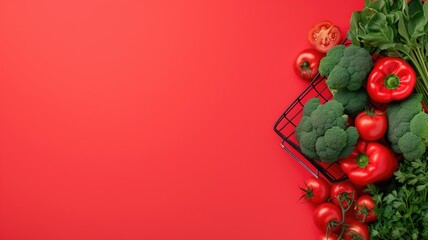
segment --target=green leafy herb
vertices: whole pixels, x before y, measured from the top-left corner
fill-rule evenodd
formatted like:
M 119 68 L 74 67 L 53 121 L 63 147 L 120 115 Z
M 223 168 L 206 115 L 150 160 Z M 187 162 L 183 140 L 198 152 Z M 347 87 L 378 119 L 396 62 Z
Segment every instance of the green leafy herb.
M 387 183 L 387 185 L 369 185 L 367 190 L 373 197 L 376 203 L 375 213 L 377 213 L 378 221 L 370 225 L 371 235 L 371 239 L 412 239 L 416 240 L 423 239 L 428 239 L 428 153 L 426 153 L 420 158 L 413 161 L 405 160 L 400 165 L 399 170 L 395 172 L 395 179 Z

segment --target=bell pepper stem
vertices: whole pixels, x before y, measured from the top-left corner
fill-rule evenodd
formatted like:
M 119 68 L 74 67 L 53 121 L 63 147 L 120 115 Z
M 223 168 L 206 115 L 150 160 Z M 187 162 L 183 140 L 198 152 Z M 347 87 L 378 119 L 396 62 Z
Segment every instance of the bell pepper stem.
M 365 154 L 359 154 L 356 158 L 357 165 L 361 168 L 365 168 L 368 165 L 369 161 L 369 157 Z
M 393 90 L 399 87 L 400 83 L 400 79 L 397 75 L 393 74 L 389 74 L 391 75 L 386 76 L 384 82 L 385 87 L 387 87 L 389 89 Z

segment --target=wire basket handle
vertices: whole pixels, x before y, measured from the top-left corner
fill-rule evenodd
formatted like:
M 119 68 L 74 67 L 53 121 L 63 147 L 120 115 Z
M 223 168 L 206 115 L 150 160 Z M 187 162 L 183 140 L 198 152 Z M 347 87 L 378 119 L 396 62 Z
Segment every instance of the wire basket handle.
M 314 177 L 319 178 L 319 172 L 318 170 L 314 171 L 306 164 L 302 161 L 293 153 L 286 147 L 283 140 L 281 143 L 281 147 L 291 156 L 310 173 L 314 176 Z

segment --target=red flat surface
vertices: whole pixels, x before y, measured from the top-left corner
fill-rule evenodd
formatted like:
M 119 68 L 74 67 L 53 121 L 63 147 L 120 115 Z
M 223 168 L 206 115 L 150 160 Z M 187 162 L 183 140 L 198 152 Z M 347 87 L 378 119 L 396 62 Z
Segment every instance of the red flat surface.
M 351 12 L 362 7 L 363 1 L 140 1 L 100 0 L 54 1 L 0 0 L 0 202 L 0 235 L 4 240 L 121 239 L 249 239 L 315 239 L 319 234 L 312 221 L 312 209 L 307 205 L 298 203 L 299 193 L 297 186 L 309 175 L 280 148 L 280 138 L 271 130 L 275 120 L 306 84 L 295 76 L 292 70 L 292 61 L 299 51 L 307 47 L 306 33 L 310 26 L 321 20 L 330 19 L 343 30 L 347 29 Z

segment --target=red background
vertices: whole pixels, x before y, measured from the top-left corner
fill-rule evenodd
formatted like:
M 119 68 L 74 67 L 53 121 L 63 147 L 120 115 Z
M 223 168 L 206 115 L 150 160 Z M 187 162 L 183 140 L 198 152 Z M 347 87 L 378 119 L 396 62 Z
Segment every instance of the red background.
M 14 0 L 0 0 L 0 187 L 0 229 L 2 240 L 111 239 L 315 239 L 319 234 L 312 222 L 312 208 L 297 201 L 300 194 L 297 187 L 309 175 L 280 148 L 280 138 L 271 130 L 275 120 L 307 83 L 298 79 L 292 71 L 292 61 L 299 51 L 309 46 L 306 39 L 307 30 L 319 20 L 330 19 L 346 32 L 352 11 L 362 8 L 363 1 L 332 0 L 328 1 L 157 1 L 87 0 L 67 1 L 45 0 L 34 1 Z

